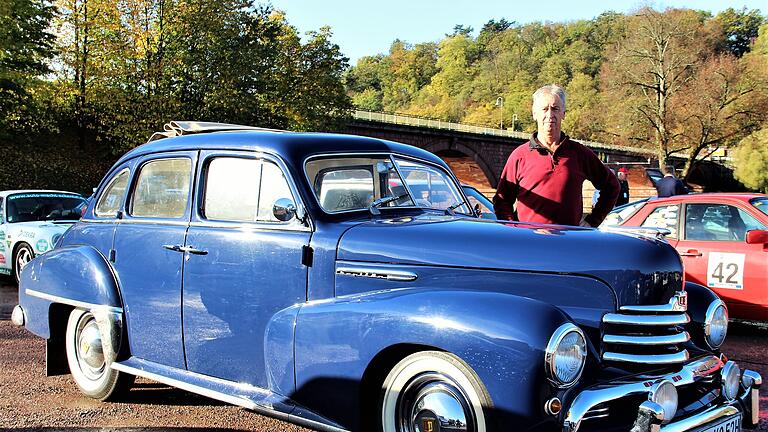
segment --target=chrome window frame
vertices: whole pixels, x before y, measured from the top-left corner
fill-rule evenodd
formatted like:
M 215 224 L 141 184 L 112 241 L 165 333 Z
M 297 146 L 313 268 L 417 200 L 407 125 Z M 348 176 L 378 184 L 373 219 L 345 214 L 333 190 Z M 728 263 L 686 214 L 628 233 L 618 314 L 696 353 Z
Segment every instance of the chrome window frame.
M 154 153 L 144 156 L 138 163 L 133 170 L 128 188 L 129 192 L 124 203 L 124 208 L 123 212 L 126 217 L 120 218 L 120 223 L 143 223 L 169 225 L 188 225 L 189 221 L 191 207 L 194 199 L 193 192 L 196 187 L 196 180 L 197 166 L 199 158 L 199 150 L 180 150 L 176 151 L 171 151 Z M 187 193 L 187 200 L 184 214 L 178 217 L 146 216 L 133 214 L 133 206 L 137 189 L 138 183 L 141 177 L 142 170 L 149 164 L 158 161 L 174 160 L 185 159 L 190 161 L 190 181 Z
M 98 198 L 95 203 L 93 209 L 93 214 L 95 218 L 104 219 L 112 219 L 117 218 L 117 215 L 123 207 L 126 201 L 126 197 L 129 196 L 131 179 L 131 167 L 124 167 L 115 174 L 101 191 Z M 123 193 L 122 199 L 118 208 L 114 215 L 103 215 L 98 212 L 98 208 L 107 195 L 106 193 L 114 184 L 117 180 L 124 172 L 127 173 L 128 177 L 124 194 Z
M 292 177 L 284 161 L 277 155 L 261 151 L 241 150 L 201 149 L 198 155 L 198 167 L 195 171 L 195 185 L 192 218 L 189 224 L 190 227 L 206 227 L 244 230 L 261 230 L 259 229 L 290 231 L 301 231 L 312 232 L 314 227 L 311 217 L 305 206 Z M 288 185 L 289 190 L 297 210 L 297 216 L 286 222 L 278 221 L 229 221 L 206 218 L 202 210 L 207 179 L 207 168 L 212 160 L 221 157 L 227 157 L 259 160 L 274 164 L 279 169 Z

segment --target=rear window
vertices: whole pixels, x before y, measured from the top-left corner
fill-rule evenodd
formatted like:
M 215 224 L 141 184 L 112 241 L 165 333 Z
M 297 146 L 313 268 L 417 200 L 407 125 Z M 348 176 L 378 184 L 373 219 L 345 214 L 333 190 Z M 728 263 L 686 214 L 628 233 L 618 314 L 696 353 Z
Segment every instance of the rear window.
M 750 201 L 752 205 L 763 213 L 767 215 L 768 215 L 768 197 L 764 198 L 757 198 Z

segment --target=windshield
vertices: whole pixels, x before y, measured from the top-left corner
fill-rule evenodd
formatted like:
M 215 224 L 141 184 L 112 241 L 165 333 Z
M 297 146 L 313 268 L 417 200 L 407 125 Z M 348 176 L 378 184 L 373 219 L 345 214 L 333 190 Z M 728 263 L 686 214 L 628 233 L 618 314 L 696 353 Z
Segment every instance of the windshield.
M 416 207 L 443 210 L 454 210 L 469 214 L 469 209 L 463 201 L 457 185 L 447 173 L 438 168 L 419 162 L 384 156 L 364 157 L 350 156 L 310 160 L 306 165 L 306 172 L 318 202 L 326 212 L 333 213 L 365 209 L 372 205 L 383 208 L 394 207 Z M 398 198 L 389 200 L 381 200 L 390 197 Z
M 601 224 L 600 227 L 620 225 L 625 220 L 633 214 L 647 202 L 647 198 L 642 200 L 636 201 L 616 208 L 609 213 Z
M 768 215 L 768 197 L 763 197 L 765 198 L 756 198 L 751 200 L 750 203 L 756 208 L 765 214 Z
M 80 218 L 82 206 L 85 201 L 82 197 L 72 194 L 50 193 L 25 193 L 9 195 L 7 199 L 7 219 L 8 223 L 54 220 L 76 220 Z

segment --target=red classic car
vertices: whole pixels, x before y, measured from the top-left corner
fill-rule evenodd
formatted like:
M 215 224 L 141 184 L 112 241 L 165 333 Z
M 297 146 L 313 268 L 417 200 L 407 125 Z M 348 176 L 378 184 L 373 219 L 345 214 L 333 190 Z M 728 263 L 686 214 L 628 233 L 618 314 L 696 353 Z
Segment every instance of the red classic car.
M 604 224 L 661 228 L 669 230 L 668 240 L 677 250 L 682 258 L 686 279 L 706 286 L 714 290 L 728 305 L 731 317 L 749 319 L 768 320 L 768 195 L 753 193 L 703 193 L 651 199 L 628 204 L 614 210 Z

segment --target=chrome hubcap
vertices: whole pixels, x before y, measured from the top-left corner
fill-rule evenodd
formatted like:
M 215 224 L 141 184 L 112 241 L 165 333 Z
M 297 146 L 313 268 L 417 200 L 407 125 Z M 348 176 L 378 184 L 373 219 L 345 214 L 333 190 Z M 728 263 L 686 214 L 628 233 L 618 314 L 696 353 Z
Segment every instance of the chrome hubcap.
M 466 397 L 462 391 L 448 378 L 438 373 L 428 373 L 416 377 L 407 385 L 398 401 L 397 416 L 401 431 L 408 432 L 472 431 L 476 431 L 475 420 Z
M 95 379 L 99 377 L 104 371 L 105 363 L 100 333 L 96 321 L 89 315 L 89 319 L 84 319 L 81 321 L 82 325 L 78 334 L 77 341 L 77 358 L 83 372 L 90 378 Z

